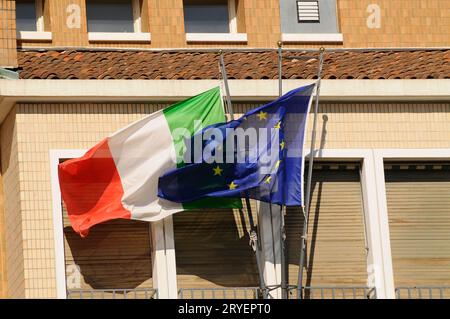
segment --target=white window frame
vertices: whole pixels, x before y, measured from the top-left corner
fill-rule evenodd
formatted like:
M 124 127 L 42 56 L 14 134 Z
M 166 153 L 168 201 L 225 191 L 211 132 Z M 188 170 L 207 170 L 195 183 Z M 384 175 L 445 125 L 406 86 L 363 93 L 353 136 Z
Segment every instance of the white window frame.
M 152 273 L 153 288 L 157 290 L 158 299 L 175 299 L 178 295 L 176 277 L 175 252 L 173 242 L 173 226 L 172 215 L 163 220 L 148 224 L 151 229 L 152 264 L 153 275 Z M 58 176 L 58 165 L 61 159 L 74 158 L 81 157 L 88 150 L 78 149 L 59 149 L 49 151 L 52 201 L 53 221 L 54 249 L 55 255 L 56 292 L 58 299 L 67 299 L 66 274 L 64 244 L 64 240 L 63 223 L 61 201 L 62 200 Z M 175 282 L 169 274 L 175 273 Z
M 17 34 L 16 35 L 18 40 L 41 41 L 52 41 L 52 32 L 45 32 L 45 25 L 43 8 L 44 0 L 35 0 L 36 24 L 36 31 L 21 31 L 17 30 Z
M 247 33 L 238 33 L 237 26 L 237 15 L 236 0 L 228 0 L 229 26 L 229 33 L 186 33 L 186 42 L 226 42 L 247 43 Z
M 141 7 L 140 0 L 132 0 L 133 19 L 134 21 L 134 32 L 136 33 L 140 33 L 142 32 L 141 15 Z
M 133 20 L 133 24 L 134 32 L 88 32 L 88 40 L 91 41 L 114 42 L 151 42 L 151 34 L 147 32 L 142 32 L 141 4 L 141 0 L 129 0 L 132 2 Z

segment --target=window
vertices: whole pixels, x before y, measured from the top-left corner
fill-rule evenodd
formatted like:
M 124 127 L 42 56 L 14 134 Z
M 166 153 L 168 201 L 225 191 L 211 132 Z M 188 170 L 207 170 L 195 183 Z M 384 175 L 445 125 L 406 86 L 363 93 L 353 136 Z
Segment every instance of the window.
M 187 42 L 229 42 L 238 43 L 247 41 L 247 36 L 245 32 L 244 4 L 243 0 L 183 0 L 186 38 Z
M 87 6 L 87 23 L 89 32 L 141 32 L 140 13 L 140 0 L 87 0 L 86 4 Z
M 42 1 L 38 0 L 39 1 L 31 0 L 18 0 L 16 3 L 16 29 L 19 31 L 43 31 L 43 26 L 37 25 L 42 22 Z
M 318 43 L 322 42 L 337 43 L 342 43 L 343 37 L 339 30 L 338 25 L 336 0 L 280 0 L 280 9 L 282 40 L 284 42 L 311 42 Z
M 298 23 L 320 23 L 320 19 L 319 4 L 318 0 L 313 1 L 311 0 L 297 0 L 297 11 Z
M 52 41 L 52 35 L 50 31 L 50 22 L 44 25 L 44 21 L 49 21 L 49 9 L 47 0 L 16 0 L 16 21 L 17 39 L 21 41 Z
M 185 29 L 186 33 L 237 33 L 235 17 L 236 13 L 234 0 L 184 0 L 184 11 Z

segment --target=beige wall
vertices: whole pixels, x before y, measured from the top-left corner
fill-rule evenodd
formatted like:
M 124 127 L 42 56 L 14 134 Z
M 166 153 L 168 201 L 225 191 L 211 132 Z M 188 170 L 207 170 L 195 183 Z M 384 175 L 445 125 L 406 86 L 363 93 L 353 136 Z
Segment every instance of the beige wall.
M 5 231 L 4 208 L 3 182 L 0 177 L 1 184 L 0 187 L 0 298 L 7 298 L 7 280 L 6 275 L 7 277 L 6 266 L 6 246 Z
M 16 41 L 16 34 L 15 11 L 15 0 L 0 0 L 0 67 L 17 67 Z
M 110 133 L 164 106 L 160 104 L 17 104 L 1 127 L 2 163 L 2 170 L 5 193 L 6 241 L 7 245 L 9 291 L 12 296 L 41 297 L 55 297 L 54 262 L 49 153 L 50 149 L 71 149 L 88 148 Z M 321 145 L 326 148 L 450 148 L 450 103 L 421 104 L 411 103 L 379 104 L 356 103 L 344 104 L 325 103 L 321 105 L 318 139 L 324 138 Z M 256 104 L 236 105 L 236 111 L 240 113 Z
M 3 180 L 4 198 L 4 209 L 5 233 L 4 233 L 6 244 L 6 272 L 8 295 L 9 297 L 20 298 L 25 296 L 25 266 L 31 268 L 31 263 L 24 264 L 24 257 L 26 246 L 24 242 L 28 238 L 23 236 L 27 229 L 32 229 L 35 227 L 30 227 L 23 224 L 23 216 L 27 214 L 27 211 L 22 209 L 23 208 L 20 195 L 20 182 L 23 178 L 23 172 L 19 173 L 18 137 L 17 132 L 16 111 L 14 108 L 2 124 L 0 133 L 1 137 L 1 163 Z
M 143 21 L 143 30 L 149 30 L 152 34 L 152 43 L 89 43 L 87 39 L 85 0 L 46 0 L 48 4 L 53 39 L 52 43 L 36 43 L 24 42 L 19 45 L 26 46 L 75 46 L 153 48 L 212 47 L 254 47 L 275 48 L 281 37 L 280 24 L 279 0 L 238 0 L 238 26 L 239 32 L 246 32 L 248 36 L 247 44 L 205 43 L 193 43 L 187 44 L 185 40 L 182 0 L 144 0 Z M 327 47 L 446 47 L 450 46 L 450 0 L 375 0 L 337 0 L 339 27 L 344 37 L 344 44 L 328 44 Z M 81 12 L 81 28 L 68 28 L 66 24 L 67 15 L 66 8 L 69 3 L 80 4 Z M 367 26 L 367 20 L 370 14 L 367 10 L 369 4 L 378 4 L 381 10 L 381 27 L 372 29 Z M 322 46 L 324 43 L 286 43 L 285 47 L 299 47 L 312 48 Z M 0 3 L 13 4 L 13 0 L 1 0 Z M 8 38 L 14 38 L 16 32 L 12 32 Z M 7 48 L 14 48 L 14 43 L 10 43 Z M 15 59 L 13 51 L 10 58 Z M 5 43 L 0 48 L 5 48 Z

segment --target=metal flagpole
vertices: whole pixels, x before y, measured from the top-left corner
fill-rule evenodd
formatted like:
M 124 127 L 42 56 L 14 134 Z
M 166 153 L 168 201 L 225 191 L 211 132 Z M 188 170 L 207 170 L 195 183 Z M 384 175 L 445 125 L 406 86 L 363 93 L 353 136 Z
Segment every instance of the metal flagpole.
M 264 280 L 263 271 L 261 267 L 260 256 L 259 252 L 260 250 L 260 246 L 258 242 L 258 238 L 257 227 L 255 226 L 251 209 L 250 201 L 247 195 L 245 198 L 248 215 L 250 226 L 250 235 L 249 233 L 250 240 L 250 244 L 255 254 L 259 277 L 259 284 L 263 294 L 264 299 L 266 299 L 268 294 L 267 288 Z
M 283 205 L 280 205 L 280 249 L 281 281 L 281 287 L 282 299 L 287 299 L 287 283 L 285 259 L 285 229 L 284 224 L 285 224 L 284 220 Z M 278 72 L 279 94 L 280 98 L 283 92 L 282 91 L 282 58 L 283 60 L 282 53 L 282 42 L 278 40 Z
M 263 292 L 264 299 L 267 295 L 266 287 L 263 274 L 261 267 L 260 256 L 258 250 L 259 247 L 258 242 L 257 229 L 254 222 L 251 210 L 250 201 L 247 195 L 245 199 L 246 201 L 247 211 L 251 230 L 249 235 L 250 239 L 250 244 L 253 249 L 255 253 L 256 261 L 258 269 L 259 279 L 259 284 L 261 289 Z M 226 96 L 227 105 L 227 109 L 230 114 L 232 120 L 234 120 L 234 113 L 231 101 L 226 70 L 224 62 L 224 55 L 222 49 L 220 52 L 220 67 L 224 84 Z
M 222 50 L 220 50 L 220 66 L 225 89 L 227 105 L 227 109 L 230 114 L 231 119 L 234 120 L 234 113 L 233 108 L 231 102 L 230 94 L 229 90 L 228 81 L 226 70 L 224 62 L 224 54 Z
M 306 193 L 304 211 L 303 213 L 304 217 L 303 230 L 301 238 L 300 256 L 299 267 L 297 290 L 297 295 L 299 299 L 303 299 L 302 287 L 303 279 L 303 273 L 305 261 L 306 253 L 307 231 L 308 225 L 308 221 L 310 205 L 310 200 L 312 177 L 314 158 L 315 148 L 316 132 L 319 103 L 320 90 L 324 53 L 325 49 L 321 46 L 320 51 L 319 64 L 318 71 L 316 89 L 316 93 L 314 111 L 314 116 L 312 134 L 311 144 L 309 158 L 309 162 Z
M 282 58 L 283 60 L 282 53 L 282 42 L 280 41 L 278 41 L 278 74 L 279 92 L 279 96 L 283 95 L 282 94 Z

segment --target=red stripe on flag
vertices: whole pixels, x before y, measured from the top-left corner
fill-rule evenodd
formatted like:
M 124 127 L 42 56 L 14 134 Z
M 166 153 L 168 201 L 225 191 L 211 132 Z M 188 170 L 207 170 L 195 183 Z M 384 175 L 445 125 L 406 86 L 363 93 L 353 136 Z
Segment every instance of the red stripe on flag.
M 79 158 L 68 160 L 60 164 L 58 168 L 60 186 L 62 197 L 67 208 L 69 218 L 74 231 L 78 233 L 83 237 L 87 236 L 90 227 L 109 220 L 121 218 L 130 219 L 131 213 L 123 207 L 121 200 L 124 193 L 120 178 L 110 151 L 106 138 L 91 149 L 83 156 Z

